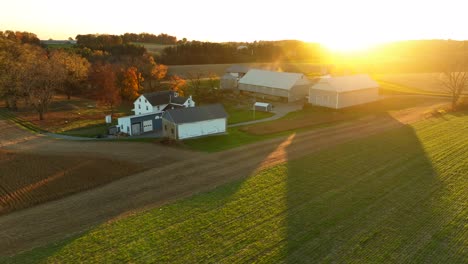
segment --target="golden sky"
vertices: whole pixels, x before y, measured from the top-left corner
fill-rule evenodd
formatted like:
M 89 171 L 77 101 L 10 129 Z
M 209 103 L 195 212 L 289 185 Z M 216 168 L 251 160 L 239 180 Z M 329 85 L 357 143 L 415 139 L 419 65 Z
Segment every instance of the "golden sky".
M 332 48 L 345 50 L 362 48 L 372 44 L 390 41 L 412 39 L 468 39 L 468 17 L 466 13 L 468 1 L 458 0 L 372 0 L 328 0 L 314 1 L 298 0 L 276 1 L 234 0 L 230 1 L 202 0 L 193 1 L 187 0 L 146 1 L 142 0 L 111 1 L 97 0 L 62 1 L 54 0 L 0 0 L 0 31 L 9 29 L 34 32 L 42 39 L 66 39 L 80 34 L 97 33 L 120 34 L 131 32 L 165 33 L 190 40 L 215 41 L 245 41 L 295 39 L 322 43 Z

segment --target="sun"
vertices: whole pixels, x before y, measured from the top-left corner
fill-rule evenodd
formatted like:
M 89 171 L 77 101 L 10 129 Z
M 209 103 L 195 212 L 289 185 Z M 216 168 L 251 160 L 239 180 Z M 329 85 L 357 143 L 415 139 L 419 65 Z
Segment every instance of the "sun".
M 336 39 L 332 39 L 325 41 L 322 42 L 324 46 L 334 52 L 345 53 L 351 53 L 365 51 L 369 49 L 376 44 L 372 41 L 368 39 L 361 39 L 357 38 L 355 39 L 349 38 L 345 39 L 335 38 Z

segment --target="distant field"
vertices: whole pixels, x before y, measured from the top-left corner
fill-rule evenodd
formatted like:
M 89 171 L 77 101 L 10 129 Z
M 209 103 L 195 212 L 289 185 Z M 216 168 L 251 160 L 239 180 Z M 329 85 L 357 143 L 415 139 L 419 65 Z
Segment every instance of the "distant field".
M 238 65 L 243 65 L 254 68 L 266 69 L 278 71 L 293 72 L 301 72 L 307 74 L 316 73 L 321 71 L 322 65 L 313 63 L 241 63 Z M 186 77 L 188 73 L 193 72 L 200 72 L 206 75 L 209 73 L 214 73 L 219 76 L 224 75 L 226 69 L 234 64 L 206 64 L 204 65 L 169 65 L 168 72 L 170 74 L 175 74 Z
M 16 210 L 25 208 L 37 204 L 52 200 L 110 182 L 141 170 L 142 169 L 131 163 L 100 158 L 77 156 L 41 155 L 21 153 L 6 151 L 0 149 L 0 215 Z
M 39 248 L 2 261 L 8 263 L 48 262 L 55 263 L 94 262 L 151 263 L 155 262 L 186 263 L 357 263 L 464 263 L 468 260 L 466 220 L 468 216 L 468 180 L 465 175 L 468 170 L 468 132 L 467 128 L 468 116 L 467 112 L 427 120 L 367 138 L 346 143 L 255 173 L 250 177 L 172 204 L 99 225 L 85 233 L 74 236 L 59 243 Z
M 442 85 L 440 81 L 440 73 L 410 73 L 406 74 L 380 74 L 375 76 L 376 79 L 386 82 L 389 85 L 396 84 L 397 86 L 389 87 L 394 89 L 399 90 L 402 92 L 417 93 L 426 93 L 445 94 L 447 93 Z

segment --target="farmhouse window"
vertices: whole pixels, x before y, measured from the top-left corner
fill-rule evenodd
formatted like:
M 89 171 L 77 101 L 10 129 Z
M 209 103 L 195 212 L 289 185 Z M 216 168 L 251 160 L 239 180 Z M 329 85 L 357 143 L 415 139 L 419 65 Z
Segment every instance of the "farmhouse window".
M 147 100 L 145 98 L 145 103 L 147 103 Z
M 146 106 L 146 110 L 148 110 L 148 106 Z
M 157 106 L 157 110 L 160 110 L 160 106 Z
M 141 102 L 141 98 L 139 98 L 139 102 Z
M 138 105 L 139 109 L 141 109 L 141 105 Z

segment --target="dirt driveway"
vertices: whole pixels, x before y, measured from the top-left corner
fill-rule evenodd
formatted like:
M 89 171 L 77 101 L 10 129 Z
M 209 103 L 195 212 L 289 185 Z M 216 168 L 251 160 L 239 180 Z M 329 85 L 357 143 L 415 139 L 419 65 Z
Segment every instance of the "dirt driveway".
M 335 126 L 261 142 L 214 154 L 203 154 L 138 143 L 120 143 L 116 146 L 110 142 L 76 142 L 60 141 L 51 143 L 49 139 L 37 139 L 10 146 L 9 148 L 24 151 L 33 151 L 37 150 L 59 152 L 65 155 L 70 152 L 79 152 L 85 155 L 98 155 L 111 152 L 118 159 L 141 159 L 145 163 L 168 157 L 168 161 L 159 163 L 151 169 L 119 180 L 107 185 L 0 217 L 0 255 L 9 255 L 66 238 L 100 224 L 131 213 L 160 205 L 201 192 L 209 190 L 228 182 L 250 176 L 257 170 L 306 155 L 354 139 L 362 138 L 410 123 L 421 119 L 423 113 L 435 105 L 432 103 L 405 111 L 396 112 L 389 116 L 370 117 Z M 155 154 L 156 158 L 148 157 L 148 153 Z

